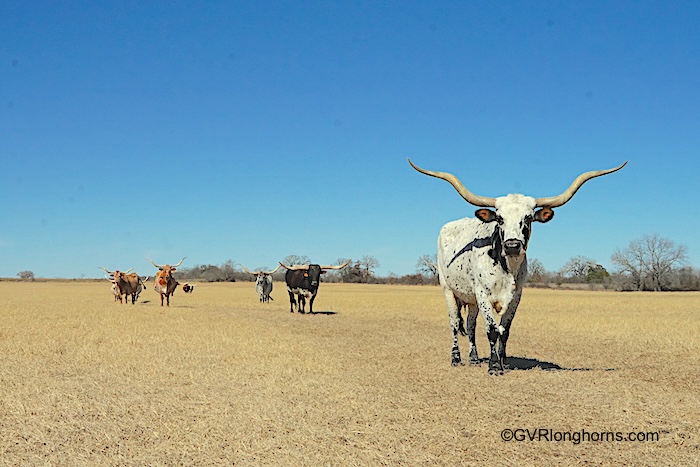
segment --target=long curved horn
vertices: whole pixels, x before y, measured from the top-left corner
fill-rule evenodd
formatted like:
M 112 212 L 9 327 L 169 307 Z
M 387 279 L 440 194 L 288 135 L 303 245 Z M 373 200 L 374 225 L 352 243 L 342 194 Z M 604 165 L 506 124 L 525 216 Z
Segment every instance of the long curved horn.
M 626 165 L 628 161 L 625 161 L 622 165 L 608 170 L 589 171 L 578 176 L 566 191 L 557 196 L 551 197 L 537 198 L 535 199 L 537 207 L 544 207 L 555 208 L 563 205 L 569 201 L 584 183 L 593 178 L 609 174 L 618 171 Z
M 344 263 L 345 264 L 334 266 L 320 266 L 322 270 L 323 269 L 331 269 L 336 270 L 341 269 L 347 266 L 351 261 L 351 259 L 350 259 Z
M 181 261 L 175 265 L 172 265 L 172 267 L 176 268 L 180 266 L 186 257 L 183 257 Z
M 281 266 L 281 265 L 279 266 L 272 271 L 267 272 L 261 271 L 263 274 L 270 275 L 274 274 Z
M 289 270 L 308 270 L 309 266 L 310 265 L 302 265 L 288 266 L 283 263 L 279 262 L 280 265 L 285 268 Z
M 479 196 L 471 192 L 461 183 L 457 177 L 449 173 L 431 171 L 422 169 L 413 164 L 409 157 L 408 161 L 411 166 L 416 170 L 426 175 L 442 179 L 449 182 L 466 201 L 471 204 L 480 207 L 495 207 L 496 198 L 486 197 Z
M 163 267 L 161 266 L 160 266 L 155 263 L 150 259 L 146 258 L 146 260 L 152 263 L 156 268 L 160 269 Z
M 107 272 L 108 274 L 113 275 L 113 272 L 108 270 L 107 269 L 103 267 L 98 267 L 100 268 Z
M 124 271 L 124 274 L 127 274 L 135 268 L 131 268 L 126 271 Z
M 246 269 L 245 266 L 240 263 L 238 263 L 244 270 L 246 272 L 250 274 L 255 275 L 260 274 L 257 272 L 252 272 Z

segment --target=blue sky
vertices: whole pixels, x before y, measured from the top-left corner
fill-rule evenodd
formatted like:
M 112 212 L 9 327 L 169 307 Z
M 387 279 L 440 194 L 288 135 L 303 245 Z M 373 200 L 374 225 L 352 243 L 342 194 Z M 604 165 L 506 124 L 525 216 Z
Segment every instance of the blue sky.
M 230 258 L 251 268 L 274 265 L 289 254 L 305 255 L 320 263 L 372 255 L 380 261 L 379 275 L 413 273 L 419 255 L 435 253 L 437 235 L 442 224 L 474 213 L 448 183 L 416 173 L 406 162 L 407 156 L 424 168 L 455 173 L 470 190 L 487 197 L 516 192 L 538 197 L 560 194 L 580 172 L 630 163 L 618 173 L 589 181 L 549 224 L 535 226 L 528 254 L 555 271 L 573 256 L 586 256 L 612 269 L 610 254 L 645 234 L 655 233 L 687 246 L 691 265 L 700 266 L 698 187 L 700 180 L 700 2 L 411 2 L 233 2 L 142 2 L 4 1 L 0 11 L 0 277 L 12 277 L 24 269 L 43 277 L 100 277 L 98 266 L 152 272 L 147 256 L 158 263 L 219 264 Z

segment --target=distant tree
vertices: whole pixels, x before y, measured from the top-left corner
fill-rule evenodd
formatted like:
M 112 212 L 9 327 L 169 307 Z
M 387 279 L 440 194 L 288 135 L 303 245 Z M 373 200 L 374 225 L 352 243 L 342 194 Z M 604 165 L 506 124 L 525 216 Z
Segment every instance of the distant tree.
M 616 265 L 619 273 L 628 277 L 634 290 L 640 291 L 644 289 L 645 265 L 645 253 L 642 240 L 634 240 L 623 250 L 616 250 L 611 257 L 612 263 Z
M 221 272 L 222 281 L 229 282 L 235 282 L 236 270 L 233 260 L 229 259 L 220 266 L 219 268 Z
M 595 268 L 596 264 L 594 260 L 581 256 L 576 256 L 569 259 L 569 260 L 560 270 L 561 275 L 577 282 L 585 282 L 588 272 L 593 268 Z
M 35 276 L 33 272 L 29 270 L 25 270 L 27 271 L 22 271 L 18 273 L 17 274 L 18 277 L 23 280 L 29 281 L 33 281 L 35 280 Z
M 329 281 L 350 282 L 345 279 L 347 279 L 352 270 L 352 262 L 345 267 L 339 270 L 332 270 L 327 273 Z M 342 265 L 351 260 L 348 258 L 339 258 L 330 265 L 337 266 Z
M 296 265 L 307 265 L 312 263 L 308 256 L 289 255 L 284 258 L 283 263 L 289 266 Z
M 605 282 L 611 276 L 606 269 L 600 264 L 596 264 L 596 265 L 590 268 L 586 274 L 586 281 L 590 283 L 601 283 Z
M 433 276 L 437 275 L 437 254 L 428 255 L 430 254 L 426 254 L 419 257 L 416 264 L 416 268 L 417 272 L 424 275 Z
M 611 257 L 611 261 L 618 267 L 621 273 L 629 276 L 637 290 L 648 288 L 655 291 L 665 290 L 671 287 L 674 274 L 674 269 L 684 264 L 687 260 L 687 247 L 683 245 L 676 245 L 673 241 L 661 237 L 657 234 L 652 234 L 633 241 L 623 250 L 616 250 Z
M 380 264 L 377 258 L 371 255 L 367 255 L 362 257 L 362 259 L 357 263 L 359 264 L 364 276 L 364 282 L 369 282 L 371 277 L 374 275 L 374 269 L 379 268 Z
M 547 274 L 547 272 L 543 264 L 536 258 L 528 261 L 528 269 L 529 281 L 534 282 L 543 282 Z
M 416 265 L 416 269 L 417 273 L 427 278 L 427 282 L 437 283 L 438 279 L 437 260 L 437 255 L 435 254 L 430 255 L 426 254 L 419 257 Z
M 690 291 L 691 290 L 700 290 L 700 270 L 692 267 L 681 267 L 676 272 L 676 281 L 677 283 L 676 288 L 680 290 Z

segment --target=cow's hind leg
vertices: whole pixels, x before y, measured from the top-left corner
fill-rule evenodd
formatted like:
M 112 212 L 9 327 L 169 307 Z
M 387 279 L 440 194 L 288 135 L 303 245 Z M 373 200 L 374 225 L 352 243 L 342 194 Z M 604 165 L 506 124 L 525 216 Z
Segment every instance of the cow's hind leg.
M 468 309 L 468 313 L 466 323 L 466 334 L 468 338 L 470 346 L 469 357 L 469 363 L 472 365 L 479 365 L 480 363 L 479 359 L 476 345 L 475 340 L 475 333 L 476 321 L 478 313 L 478 307 L 474 304 L 467 304 Z
M 454 367 L 459 366 L 464 364 L 461 359 L 458 341 L 458 337 L 460 333 L 460 320 L 463 324 L 463 320 L 457 303 L 457 299 L 449 288 L 443 286 L 443 291 L 448 309 L 448 313 L 452 335 L 451 365 Z
M 303 294 L 299 294 L 298 299 L 298 306 L 297 308 L 298 312 L 304 314 L 305 312 L 305 308 L 306 300 L 304 295 Z

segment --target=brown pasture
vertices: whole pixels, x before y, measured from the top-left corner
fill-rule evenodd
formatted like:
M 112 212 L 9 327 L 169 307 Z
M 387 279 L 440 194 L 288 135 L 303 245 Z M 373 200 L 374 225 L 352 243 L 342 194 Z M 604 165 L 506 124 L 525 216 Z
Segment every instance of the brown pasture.
M 450 368 L 451 340 L 442 292 L 436 287 L 322 284 L 311 316 L 291 314 L 284 284 L 276 283 L 271 304 L 259 304 L 253 283 L 199 284 L 192 295 L 176 292 L 170 308 L 162 308 L 150 282 L 136 306 L 114 303 L 107 282 L 0 283 L 0 465 L 426 465 L 697 465 L 700 458 L 700 293 L 626 293 L 527 289 L 512 328 L 509 349 L 515 369 L 501 377 L 488 376 L 486 366 Z M 481 357 L 486 357 L 488 347 L 480 318 L 476 334 Z M 502 441 L 501 432 L 510 428 L 520 440 Z M 645 441 L 627 441 L 630 431 L 652 439 Z M 620 432 L 621 440 L 610 439 L 608 433 Z

